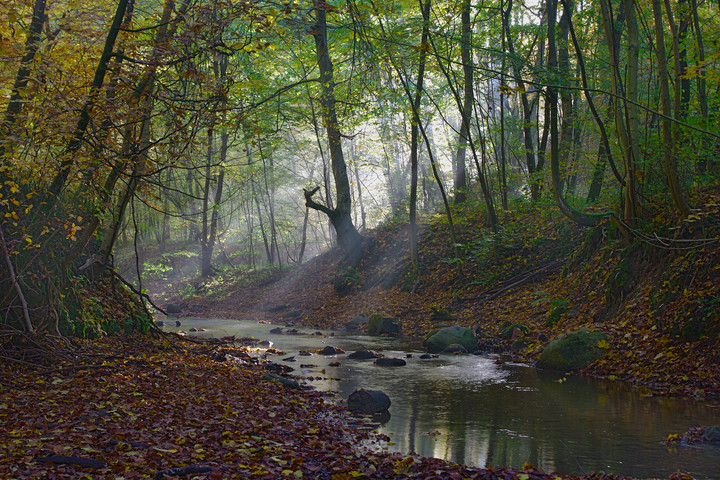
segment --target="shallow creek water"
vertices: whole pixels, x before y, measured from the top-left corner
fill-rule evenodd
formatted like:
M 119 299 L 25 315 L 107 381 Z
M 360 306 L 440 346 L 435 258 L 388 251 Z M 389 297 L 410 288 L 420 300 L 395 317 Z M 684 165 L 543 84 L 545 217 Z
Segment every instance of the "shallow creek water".
M 271 341 L 273 347 L 287 353 L 269 359 L 295 368 L 294 374 L 314 378 L 306 382 L 319 390 L 334 392 L 338 398 L 346 399 L 357 388 L 383 390 L 391 399 L 390 420 L 378 430 L 390 437 L 389 450 L 415 453 L 481 467 L 490 465 L 520 468 L 526 461 L 544 470 L 578 475 L 594 471 L 640 477 L 667 477 L 675 471 L 690 473 L 698 479 L 720 479 L 720 446 L 685 446 L 670 450 L 663 443 L 670 433 L 683 433 L 690 426 L 720 424 L 720 408 L 688 400 L 644 396 L 618 382 L 599 381 L 576 376 L 539 371 L 526 365 L 496 364 L 493 357 L 469 355 L 460 356 L 444 355 L 432 360 L 421 360 L 422 349 L 419 339 L 375 337 L 344 332 L 323 332 L 322 336 L 313 334 L 316 330 L 300 328 L 302 334 L 270 334 L 275 325 L 212 319 L 181 319 L 182 326 L 163 326 L 166 331 L 188 330 L 193 327 L 208 329 L 191 335 L 214 337 L 233 335 Z M 341 348 L 349 353 L 359 349 L 382 349 L 385 356 L 405 358 L 410 353 L 405 367 L 379 367 L 369 360 L 352 360 L 343 355 L 328 357 L 317 355 L 300 357 L 299 350 L 314 351 L 327 345 Z M 282 361 L 294 355 L 296 362 Z M 341 366 L 329 367 L 331 362 L 340 362 Z

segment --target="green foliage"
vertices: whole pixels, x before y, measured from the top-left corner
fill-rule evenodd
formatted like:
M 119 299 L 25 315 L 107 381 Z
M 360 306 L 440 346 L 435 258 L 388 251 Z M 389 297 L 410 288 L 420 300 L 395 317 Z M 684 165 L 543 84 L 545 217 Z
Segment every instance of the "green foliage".
M 527 326 L 521 323 L 515 323 L 508 321 L 504 321 L 499 327 L 499 336 L 504 339 L 508 340 L 511 339 L 516 329 L 518 329 L 522 334 L 526 334 L 530 331 Z
M 558 322 L 562 314 L 565 313 L 568 304 L 567 300 L 557 299 L 551 303 L 552 309 L 548 314 L 546 318 L 545 325 L 550 326 Z
M 89 283 L 76 280 L 70 294 L 63 299 L 61 321 L 58 326 L 62 334 L 91 339 L 98 338 L 122 332 L 129 334 L 134 332 L 147 333 L 150 329 L 152 320 L 133 293 L 124 286 L 116 284 L 109 280 L 97 283 Z
M 362 279 L 359 272 L 353 266 L 348 266 L 338 272 L 338 274 L 333 278 L 332 283 L 335 290 L 340 296 L 344 296 L 350 293 L 358 287 L 361 283 Z
M 181 297 L 185 299 L 192 298 L 199 294 L 195 284 L 187 282 L 182 285 L 178 291 L 178 293 Z
M 166 278 L 169 273 L 173 271 L 173 267 L 165 262 L 164 259 L 160 262 L 155 264 L 151 263 L 145 263 L 143 267 L 143 278 Z
M 549 304 L 550 310 L 546 318 L 545 325 L 550 326 L 558 322 L 562 314 L 566 311 L 569 304 L 568 300 L 561 298 L 552 298 L 548 292 L 542 291 L 537 291 L 533 293 L 538 298 L 531 303 L 531 308 L 543 304 Z

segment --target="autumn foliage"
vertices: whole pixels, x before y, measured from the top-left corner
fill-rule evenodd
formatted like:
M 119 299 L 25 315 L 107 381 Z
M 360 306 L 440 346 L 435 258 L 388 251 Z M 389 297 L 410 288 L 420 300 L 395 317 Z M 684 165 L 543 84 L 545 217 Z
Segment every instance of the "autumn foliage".
M 191 343 L 170 335 L 161 340 L 136 336 L 119 336 L 99 342 L 73 342 L 71 349 L 66 345 L 51 359 L 51 344 L 42 350 L 48 361 L 32 365 L 19 357 L 33 348 L 3 349 L 6 360 L 0 363 L 0 474 L 3 478 L 94 479 L 190 478 L 201 479 L 242 478 L 305 478 L 335 480 L 348 480 L 357 478 L 492 479 L 518 480 L 572 478 L 568 476 L 542 473 L 527 465 L 525 470 L 471 468 L 435 459 L 386 453 L 380 449 L 384 439 L 372 433 L 363 422 L 351 421 L 344 408 L 328 402 L 325 395 L 311 390 L 289 390 L 276 382 L 264 380 L 264 365 L 248 359 L 241 339 L 227 339 L 210 343 Z M 619 479 L 623 477 L 590 475 L 591 479 Z M 27 337 L 20 341 L 35 342 Z

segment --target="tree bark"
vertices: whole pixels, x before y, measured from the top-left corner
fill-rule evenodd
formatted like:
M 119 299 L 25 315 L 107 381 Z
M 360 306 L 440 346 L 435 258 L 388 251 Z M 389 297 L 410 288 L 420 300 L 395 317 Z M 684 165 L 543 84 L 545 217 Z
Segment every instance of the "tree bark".
M 411 169 L 411 178 L 409 214 L 410 234 L 410 251 L 411 263 L 416 276 L 419 274 L 418 243 L 417 206 L 418 166 L 419 132 L 421 125 L 420 111 L 427 54 L 429 28 L 430 0 L 426 0 L 421 6 L 421 10 L 423 18 L 423 28 L 421 36 L 419 65 L 413 104 L 413 118 L 411 132 L 411 153 L 410 157 Z M 464 150 L 462 160 L 464 172 Z M 467 130 L 468 125 L 463 121 Z M 468 4 L 469 10 L 469 0 L 465 0 Z
M 638 99 L 639 59 L 639 30 L 635 5 L 635 0 L 623 0 L 624 11 L 627 24 L 628 46 L 628 62 L 626 96 L 628 100 L 625 104 L 625 114 L 627 118 L 627 126 L 628 150 L 625 160 L 625 179 L 626 183 L 624 220 L 631 224 L 635 224 L 640 212 L 638 193 L 638 178 L 642 173 L 638 172 L 637 165 L 641 157 L 639 145 L 640 134 L 637 103 Z
M 82 146 L 86 131 L 91 119 L 91 111 L 95 104 L 98 93 L 103 84 L 105 76 L 109 69 L 109 64 L 118 34 L 123 21 L 129 0 L 119 0 L 113 20 L 104 45 L 104 49 L 98 63 L 88 97 L 80 112 L 80 116 L 71 137 L 62 154 L 63 159 L 60 163 L 59 170 L 49 188 L 45 200 L 49 206 L 54 205 L 60 192 L 64 187 L 75 159 L 74 155 Z
M 462 31 L 460 43 L 461 57 L 463 69 L 463 111 L 468 113 L 462 116 L 458 140 L 458 145 L 454 161 L 454 188 L 455 194 L 454 203 L 459 204 L 467 201 L 467 186 L 465 158 L 470 129 L 470 120 L 474 95 L 472 45 L 471 4 L 470 0 L 462 0 L 461 7 L 461 24 Z
M 320 73 L 321 103 L 324 122 L 327 134 L 336 193 L 336 206 L 333 210 L 313 200 L 311 195 L 305 194 L 306 206 L 325 213 L 330 220 L 336 232 L 339 244 L 346 254 L 355 256 L 359 259 L 359 247 L 362 241 L 362 237 L 354 226 L 351 217 L 351 194 L 346 165 L 341 144 L 341 136 L 335 106 L 336 101 L 334 91 L 333 65 L 329 53 L 327 41 L 327 35 L 326 4 L 320 0 L 314 0 L 314 6 L 316 21 L 313 31 L 315 41 L 317 61 Z
M 670 96 L 662 14 L 661 0 L 652 0 L 652 6 L 655 30 L 656 54 L 658 65 L 658 74 L 660 85 L 660 94 L 663 114 L 662 123 L 664 160 L 668 184 L 676 209 L 680 215 L 681 219 L 689 215 L 689 206 L 679 182 L 675 157 L 677 148 L 677 136 L 673 135 L 673 129 Z M 675 118 L 680 111 L 679 103 L 680 99 L 680 86 L 676 84 L 679 80 L 677 70 L 678 66 L 677 48 L 675 48 L 676 65 Z M 674 38 L 676 29 L 672 28 Z
M 503 23 L 503 28 L 507 42 L 508 50 L 513 59 L 512 66 L 517 86 L 519 90 L 522 106 L 522 119 L 523 137 L 525 153 L 525 161 L 528 172 L 529 182 L 531 185 L 531 201 L 536 202 L 540 199 L 533 186 L 536 181 L 535 177 L 537 171 L 537 167 L 535 159 L 535 151 L 532 128 L 532 111 L 533 107 L 529 100 L 522 74 L 520 66 L 516 58 L 513 40 L 510 31 L 509 19 L 513 4 L 513 0 L 508 0 L 507 7 L 502 17 Z
M 697 82 L 698 100 L 700 109 L 701 119 L 700 127 L 704 129 L 707 128 L 709 116 L 706 82 L 704 42 L 699 20 L 698 11 L 697 0 L 691 0 L 692 19 L 696 38 L 698 53 L 698 62 L 700 67 L 696 81 Z M 711 142 L 707 135 L 703 134 L 702 139 L 703 151 L 698 155 L 698 159 L 696 163 L 696 172 L 703 173 L 707 170 L 708 160 L 710 154 Z
M 612 153 L 606 129 L 603 121 L 595 105 L 593 97 L 589 90 L 582 49 L 579 42 L 574 29 L 571 17 L 568 15 L 568 26 L 576 54 L 578 66 L 580 71 L 583 90 L 585 97 L 594 119 L 600 131 L 600 144 L 598 150 L 598 156 L 587 198 L 589 202 L 594 202 L 599 196 L 602 185 L 606 163 L 609 163 L 617 179 L 621 185 L 625 184 L 615 164 Z M 569 7 L 568 2 L 563 0 L 563 6 L 566 11 Z
M 561 182 L 560 169 L 560 157 L 559 152 L 560 148 L 558 136 L 558 107 L 556 86 L 552 85 L 548 87 L 548 100 L 550 111 L 549 125 L 550 129 L 550 161 L 554 195 L 557 203 L 561 211 L 567 216 L 577 223 L 584 226 L 595 226 L 600 217 L 594 217 L 575 210 L 568 205 L 565 200 L 559 187 Z M 548 67 L 551 71 L 558 66 L 557 50 L 555 36 L 555 26 L 557 15 L 557 0 L 547 0 L 548 24 Z
M 560 94 L 562 109 L 562 115 L 559 144 L 559 165 L 562 167 L 568 167 L 572 145 L 572 134 L 576 122 L 571 89 L 564 88 L 560 90 Z M 566 85 L 571 77 L 569 57 L 569 24 L 574 8 L 573 2 L 569 0 L 569 8 L 564 9 L 558 24 L 559 29 L 557 51 L 558 56 L 557 65 L 558 73 L 560 77 L 559 84 Z M 567 186 L 566 178 L 560 177 L 558 183 L 554 183 L 554 187 L 560 191 L 556 193 L 564 197 L 564 191 Z M 557 7 L 557 1 L 554 6 Z
M 8 270 L 8 276 L 12 287 L 16 292 L 17 297 L 20 301 L 23 314 L 24 326 L 26 331 L 30 332 L 35 331 L 29 314 L 28 305 L 18 278 L 15 272 L 15 268 L 10 257 L 6 240 L 4 235 L 2 223 L 0 223 L 0 251 L 2 254 L 5 265 Z
M 36 54 L 42 42 L 41 40 L 42 28 L 46 18 L 46 0 L 36 0 L 34 4 L 32 16 L 25 45 L 25 53 L 21 61 L 11 92 L 10 98 L 6 109 L 3 130 L 9 132 L 11 128 L 15 123 L 17 119 L 17 115 L 22 111 L 23 105 L 23 95 L 22 90 L 27 86 L 30 79 L 31 65 Z M 0 163 L 6 161 L 2 154 L 5 149 L 4 140 L 3 144 L 0 148 Z
M 478 178 L 486 205 L 488 214 L 488 225 L 496 232 L 498 228 L 498 221 L 492 197 L 485 174 L 479 165 L 475 144 L 470 136 L 468 139 L 468 143 L 471 149 L 472 154 L 478 170 Z M 431 35 L 429 38 L 434 55 L 452 93 L 459 111 L 463 117 L 467 113 L 463 109 L 463 102 L 456 88 L 454 88 L 452 80 L 448 71 L 443 65 L 442 61 Z M 437 178 L 435 165 L 433 163 L 433 170 Z M 423 128 L 420 132 L 424 132 Z

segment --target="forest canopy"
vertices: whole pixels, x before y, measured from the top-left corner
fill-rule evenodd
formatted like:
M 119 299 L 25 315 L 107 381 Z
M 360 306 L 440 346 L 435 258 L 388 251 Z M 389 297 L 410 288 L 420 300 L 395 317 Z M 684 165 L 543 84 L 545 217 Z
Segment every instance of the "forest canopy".
M 409 222 L 411 234 L 410 257 L 416 268 L 418 216 L 440 212 L 452 223 L 454 208 L 481 208 L 489 233 L 502 229 L 502 212 L 526 203 L 557 209 L 583 226 L 610 220 L 627 236 L 666 245 L 695 245 L 706 241 L 693 225 L 702 223 L 704 212 L 692 204 L 699 192 L 719 185 L 720 19 L 717 3 L 696 0 L 484 1 L 387 1 L 119 0 L 88 3 L 59 0 L 1 0 L 0 40 L 2 117 L 0 123 L 0 311 L 4 323 L 22 329 L 88 335 L 108 333 L 108 324 L 78 322 L 103 316 L 93 293 L 108 288 L 143 302 L 128 312 L 129 323 L 112 328 L 147 328 L 142 278 L 172 267 L 177 256 L 197 257 L 200 276 L 214 275 L 220 254 L 231 266 L 294 265 L 337 243 L 349 254 L 361 252 L 362 232 L 386 221 Z M 145 264 L 145 251 L 152 248 L 162 255 L 161 263 Z

